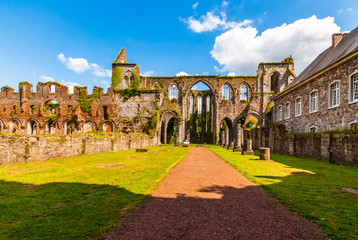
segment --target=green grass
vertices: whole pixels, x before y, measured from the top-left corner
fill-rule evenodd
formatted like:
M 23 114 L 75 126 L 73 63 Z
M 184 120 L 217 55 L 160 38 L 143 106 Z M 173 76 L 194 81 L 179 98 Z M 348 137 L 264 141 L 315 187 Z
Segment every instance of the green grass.
M 277 154 L 271 154 L 271 159 L 276 161 L 258 161 L 258 156 L 245 156 L 225 149 L 217 146 L 206 146 L 211 150 L 229 163 L 253 182 L 262 185 L 264 189 L 289 207 L 291 210 L 299 212 L 302 216 L 320 225 L 325 233 L 332 239 L 358 239 L 358 195 L 342 190 L 343 187 L 349 187 L 358 189 L 358 168 L 337 165 L 312 159 L 303 158 L 299 158 Z
M 133 150 L 127 151 L 57 159 L 44 162 L 0 167 L 0 239 L 101 239 L 107 231 L 116 226 L 121 217 L 138 205 L 146 201 L 149 194 L 158 187 L 159 183 L 167 176 L 172 166 L 178 163 L 188 152 L 189 148 L 161 146 L 163 147 L 151 147 L 149 151 L 157 153 L 137 153 Z M 124 164 L 124 166 L 110 167 L 98 166 L 105 164 Z

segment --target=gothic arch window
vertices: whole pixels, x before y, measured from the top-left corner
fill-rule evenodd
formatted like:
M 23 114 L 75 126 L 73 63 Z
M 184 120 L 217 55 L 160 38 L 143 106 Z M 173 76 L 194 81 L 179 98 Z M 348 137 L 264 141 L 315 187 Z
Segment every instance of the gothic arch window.
M 201 114 L 202 112 L 202 96 L 199 95 L 198 98 L 198 114 Z
M 248 87 L 246 83 L 243 83 L 240 88 L 240 100 L 246 100 L 247 102 L 248 98 Z
M 210 112 L 210 96 L 209 94 L 206 98 L 206 112 Z
M 230 98 L 230 86 L 226 83 L 225 83 L 222 88 L 222 96 L 223 100 L 229 100 Z
M 295 116 L 297 117 L 301 116 L 302 110 L 302 98 L 300 97 L 298 97 L 295 102 Z
M 285 105 L 285 119 L 289 119 L 290 117 L 290 104 L 288 101 Z
M 161 89 L 162 87 L 160 83 L 156 82 L 154 85 L 154 89 Z
M 194 98 L 192 94 L 190 97 L 190 107 L 189 105 L 190 109 L 190 114 L 194 113 L 193 112 L 194 106 Z
M 179 93 L 179 92 L 178 88 L 176 84 L 172 84 L 169 91 L 169 96 L 170 100 L 174 99 L 178 99 Z
M 277 115 L 279 115 L 277 117 L 279 122 L 280 121 L 282 120 L 282 106 L 281 105 L 279 106 L 278 107 Z

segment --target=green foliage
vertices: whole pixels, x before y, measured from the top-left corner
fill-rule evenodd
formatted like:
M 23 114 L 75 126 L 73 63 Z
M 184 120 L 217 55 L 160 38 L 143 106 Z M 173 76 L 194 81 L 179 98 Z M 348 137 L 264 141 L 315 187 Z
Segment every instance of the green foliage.
M 220 131 L 226 131 L 227 129 L 227 124 L 225 120 L 223 120 L 221 126 Z
M 100 96 L 100 90 L 96 88 L 94 88 L 93 93 L 92 95 L 87 95 L 86 91 L 82 88 L 78 88 L 79 93 L 79 97 L 78 99 L 79 105 L 82 111 L 89 114 L 91 113 L 91 109 L 90 105 Z
M 112 152 L 93 155 L 64 158 L 37 163 L 7 166 L 0 166 L 0 204 L 1 208 L 0 221 L 0 238 L 5 239 L 105 239 L 105 233 L 114 228 L 122 218 L 128 214 L 133 208 L 145 202 L 150 194 L 158 187 L 160 182 L 169 174 L 171 168 L 184 158 L 190 148 L 174 148 L 163 151 L 163 147 L 150 147 L 150 152 L 156 152 L 155 154 L 143 153 L 137 153 L 133 150 L 117 152 Z M 147 156 L 144 158 L 130 158 L 133 156 Z
M 134 71 L 132 72 L 133 76 L 133 89 L 137 89 L 138 91 L 140 84 L 140 78 L 136 72 Z
M 154 137 L 155 133 L 156 130 L 161 118 L 161 115 L 159 110 L 155 110 L 153 116 L 148 118 L 148 120 L 144 127 L 143 131 L 152 137 Z
M 300 158 L 271 153 L 271 158 L 275 161 L 257 161 L 258 157 L 241 155 L 215 146 L 208 146 L 208 148 L 221 157 L 233 166 L 252 182 L 259 184 L 268 192 L 289 207 L 291 211 L 296 211 L 302 216 L 315 223 L 319 224 L 330 239 L 357 239 L 358 233 L 358 206 L 357 195 L 348 192 L 342 189 L 348 187 L 358 189 L 358 168 L 337 165 L 313 159 L 304 158 Z
M 58 115 L 54 114 L 50 114 L 52 115 L 46 115 L 44 116 L 45 120 L 45 122 L 49 122 L 56 123 L 58 122 Z
M 11 117 L 12 116 L 15 116 L 18 112 L 18 107 L 17 106 L 13 106 L 13 108 L 10 112 Z
M 274 105 L 275 104 L 271 103 L 266 106 L 266 110 L 264 114 L 265 115 L 270 115 L 271 114 L 274 107 Z
M 246 123 L 244 128 L 246 129 L 244 130 L 248 130 L 252 129 L 253 125 L 254 125 L 258 122 L 257 121 L 256 119 L 251 119 Z
M 127 88 L 122 91 L 122 96 L 127 100 L 132 97 L 134 96 L 138 96 L 140 95 L 140 91 L 136 89 L 132 88 Z
M 15 89 L 9 86 L 5 86 L 1 88 L 3 89 L 2 90 L 6 91 L 13 90 Z
M 113 72 L 112 73 L 112 79 L 111 88 L 114 89 L 121 83 L 123 77 L 122 72 L 123 72 L 123 68 L 115 68 Z

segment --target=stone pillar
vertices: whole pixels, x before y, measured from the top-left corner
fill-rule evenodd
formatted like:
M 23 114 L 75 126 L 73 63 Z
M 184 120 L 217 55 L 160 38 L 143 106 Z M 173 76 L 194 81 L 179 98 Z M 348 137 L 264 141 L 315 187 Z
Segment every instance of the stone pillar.
M 228 128 L 225 132 L 225 146 L 226 148 L 229 144 L 229 132 Z
M 220 131 L 219 135 L 220 133 L 220 144 L 219 142 L 220 146 L 223 146 L 225 141 L 224 138 L 224 132 L 222 131 Z
M 164 126 L 164 139 L 163 137 L 164 141 L 164 144 L 167 144 L 167 121 L 166 120 L 163 122 Z
M 234 148 L 234 141 L 229 141 L 229 143 L 227 149 L 229 150 L 233 150 Z
M 252 139 L 248 138 L 245 141 L 244 148 L 244 152 L 243 150 L 242 155 L 254 155 L 254 153 L 252 149 Z
M 240 125 L 241 124 L 237 124 L 237 133 L 235 141 L 235 145 L 233 150 L 234 152 L 238 152 L 242 151 L 242 146 L 241 148 L 242 142 L 242 129 Z

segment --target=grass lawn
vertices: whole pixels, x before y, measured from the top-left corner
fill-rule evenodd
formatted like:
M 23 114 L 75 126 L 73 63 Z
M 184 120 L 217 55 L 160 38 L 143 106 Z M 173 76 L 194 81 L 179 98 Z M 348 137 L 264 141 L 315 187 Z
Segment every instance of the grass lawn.
M 255 183 L 262 185 L 268 192 L 288 206 L 292 210 L 296 211 L 306 218 L 320 225 L 327 236 L 333 239 L 358 239 L 358 195 L 342 190 L 342 188 L 347 187 L 358 189 L 358 168 L 337 165 L 312 159 L 294 157 L 277 154 L 271 154 L 271 159 L 276 161 L 258 161 L 258 156 L 245 156 L 223 148 L 218 146 L 211 146 L 206 146 L 241 172 L 250 180 Z
M 158 187 L 159 183 L 167 176 L 171 168 L 184 158 L 189 148 L 163 146 L 161 147 L 150 147 L 151 153 L 137 153 L 133 150 L 57 159 L 39 163 L 5 166 L 0 166 L 0 239 L 101 239 L 107 231 L 115 226 L 123 215 L 146 200 L 149 194 Z

